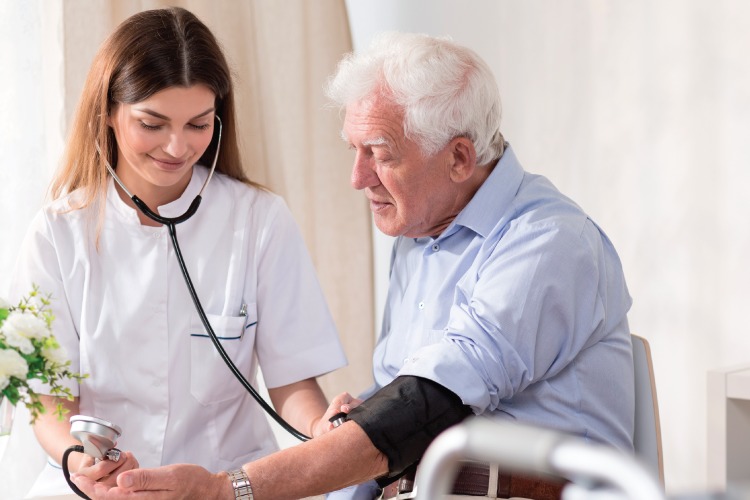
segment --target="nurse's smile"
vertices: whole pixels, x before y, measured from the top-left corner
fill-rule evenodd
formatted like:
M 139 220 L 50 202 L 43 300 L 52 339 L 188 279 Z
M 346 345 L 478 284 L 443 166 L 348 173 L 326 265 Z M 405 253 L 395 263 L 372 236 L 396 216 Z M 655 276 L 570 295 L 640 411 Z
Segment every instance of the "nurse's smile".
M 195 85 L 190 87 L 171 87 L 154 94 L 147 99 L 133 104 L 119 103 L 111 109 L 109 121 L 116 137 L 118 150 L 116 169 L 117 174 L 129 191 L 139 197 L 153 210 L 179 198 L 190 181 L 193 165 L 199 160 L 210 144 L 214 132 L 215 94 L 205 85 Z

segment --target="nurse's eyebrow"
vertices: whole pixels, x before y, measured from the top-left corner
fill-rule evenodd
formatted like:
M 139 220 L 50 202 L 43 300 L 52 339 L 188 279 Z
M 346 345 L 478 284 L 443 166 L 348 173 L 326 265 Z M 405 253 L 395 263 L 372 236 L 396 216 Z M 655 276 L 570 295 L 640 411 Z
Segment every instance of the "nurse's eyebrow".
M 169 117 L 150 109 L 146 108 L 136 108 L 136 110 L 166 121 L 172 121 Z M 191 120 L 197 119 L 202 117 L 214 111 L 216 109 L 212 107 L 201 113 L 191 118 Z

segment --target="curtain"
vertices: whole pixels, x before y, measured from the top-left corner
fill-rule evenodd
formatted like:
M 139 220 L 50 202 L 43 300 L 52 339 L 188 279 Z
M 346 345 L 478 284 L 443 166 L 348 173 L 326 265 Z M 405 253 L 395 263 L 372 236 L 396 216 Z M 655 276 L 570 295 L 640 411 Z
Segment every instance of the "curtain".
M 323 378 L 321 384 L 329 395 L 343 391 L 358 392 L 370 385 L 373 341 L 372 249 L 369 211 L 364 197 L 348 185 L 351 156 L 338 136 L 341 125 L 337 110 L 327 108 L 322 88 L 327 76 L 335 70 L 338 59 L 352 48 L 343 0 L 326 0 L 313 3 L 302 0 L 284 1 L 216 2 L 209 0 L 105 2 L 93 3 L 83 0 L 68 1 L 63 4 L 66 88 L 65 113 L 68 122 L 74 110 L 90 63 L 99 45 L 119 22 L 138 11 L 175 5 L 189 9 L 207 24 L 220 41 L 235 72 L 237 87 L 237 103 L 243 154 L 249 177 L 284 197 L 302 230 L 349 359 L 349 366 Z
M 174 6 L 186 7 L 207 24 L 220 41 L 235 73 L 237 89 L 238 124 L 245 167 L 250 177 L 284 197 L 301 229 L 341 336 L 349 361 L 348 367 L 323 377 L 320 383 L 329 396 L 345 390 L 357 393 L 371 384 L 371 359 L 374 337 L 370 216 L 365 198 L 348 185 L 351 156 L 340 139 L 341 122 L 337 110 L 327 108 L 322 86 L 343 54 L 352 50 L 344 0 L 324 0 L 313 3 L 300 0 L 277 2 L 266 0 L 235 2 L 217 2 L 209 0 L 164 1 L 160 0 L 90 2 L 83 0 L 67 1 L 63 4 L 65 72 L 66 76 L 65 115 L 70 120 L 91 61 L 100 43 L 120 21 L 141 10 Z

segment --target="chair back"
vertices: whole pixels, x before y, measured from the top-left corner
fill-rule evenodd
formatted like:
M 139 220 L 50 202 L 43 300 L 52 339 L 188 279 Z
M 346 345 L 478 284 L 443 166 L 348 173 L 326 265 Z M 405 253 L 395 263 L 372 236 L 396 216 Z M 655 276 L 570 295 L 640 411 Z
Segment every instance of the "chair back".
M 663 485 L 664 479 L 660 421 L 659 412 L 650 346 L 645 338 L 635 335 L 631 335 L 633 355 L 635 382 L 635 414 L 634 443 L 635 455 L 644 465 L 650 469 Z

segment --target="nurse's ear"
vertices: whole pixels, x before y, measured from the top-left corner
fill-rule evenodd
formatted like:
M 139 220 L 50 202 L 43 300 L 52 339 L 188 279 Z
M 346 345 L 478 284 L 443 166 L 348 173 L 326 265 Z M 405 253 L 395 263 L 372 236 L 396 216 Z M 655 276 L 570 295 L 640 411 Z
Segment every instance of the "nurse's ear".
M 115 103 L 109 106 L 108 105 L 106 120 L 107 125 L 111 128 L 113 128 L 113 118 L 118 112 L 120 108 L 120 103 Z

